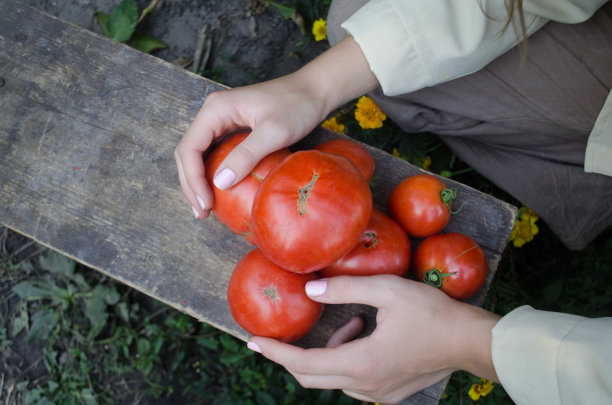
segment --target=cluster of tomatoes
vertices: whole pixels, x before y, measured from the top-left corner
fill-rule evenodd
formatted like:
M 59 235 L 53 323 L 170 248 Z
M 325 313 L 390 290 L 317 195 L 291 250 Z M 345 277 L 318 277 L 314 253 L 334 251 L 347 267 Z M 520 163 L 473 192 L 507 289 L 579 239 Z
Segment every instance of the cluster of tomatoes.
M 408 177 L 395 188 L 389 199 L 389 217 L 374 207 L 369 182 L 374 172 L 374 161 L 366 149 L 356 142 L 344 139 L 337 139 L 320 144 L 312 150 L 294 152 L 284 149 L 270 154 L 259 163 L 247 178 L 229 189 L 220 190 L 213 186 L 215 201 L 212 209 L 218 220 L 256 247 L 236 264 L 229 283 L 227 294 L 230 310 L 237 323 L 251 334 L 271 337 L 288 342 L 301 338 L 315 325 L 323 310 L 322 305 L 305 296 L 304 287 L 309 280 L 340 275 L 359 275 L 392 274 L 405 277 L 411 264 L 410 237 L 422 239 L 412 258 L 412 270 L 417 278 L 440 288 L 454 298 L 465 299 L 476 293 L 485 281 L 488 267 L 484 253 L 472 239 L 460 233 L 440 233 L 449 221 L 451 213 L 450 205 L 455 193 L 434 176 L 425 174 Z M 205 158 L 206 172 L 210 185 L 216 170 L 229 152 L 242 142 L 249 133 L 240 133 L 224 140 Z

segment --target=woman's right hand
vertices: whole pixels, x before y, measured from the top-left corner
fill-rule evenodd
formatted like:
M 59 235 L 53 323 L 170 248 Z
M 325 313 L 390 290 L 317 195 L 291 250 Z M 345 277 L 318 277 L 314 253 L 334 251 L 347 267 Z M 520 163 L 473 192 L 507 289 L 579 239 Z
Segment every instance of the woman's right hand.
M 213 178 L 214 186 L 225 190 L 240 181 L 250 172 L 263 157 L 275 151 L 293 144 L 310 132 L 335 108 L 350 100 L 375 88 L 378 84 L 359 47 L 352 38 L 348 37 L 296 72 L 267 82 L 213 93 L 207 97 L 196 117 L 176 148 L 174 154 L 177 165 L 180 184 L 196 218 L 201 219 L 208 217 L 214 200 L 212 190 L 205 177 L 205 169 L 202 156 L 215 140 L 239 129 L 251 129 L 251 134 L 224 159 Z
M 227 189 L 245 177 L 263 157 L 270 153 L 294 143 L 311 131 L 325 116 L 326 112 L 322 111 L 319 102 L 296 82 L 293 74 L 282 78 L 254 85 L 212 93 L 206 99 L 195 119 L 176 148 L 174 155 L 176 160 L 181 187 L 186 198 L 191 204 L 195 217 L 201 219 L 207 217 L 213 204 L 213 196 L 210 186 L 205 179 L 202 155 L 216 139 L 239 129 L 251 129 L 251 134 L 227 156 L 218 169 L 213 181 L 218 188 Z

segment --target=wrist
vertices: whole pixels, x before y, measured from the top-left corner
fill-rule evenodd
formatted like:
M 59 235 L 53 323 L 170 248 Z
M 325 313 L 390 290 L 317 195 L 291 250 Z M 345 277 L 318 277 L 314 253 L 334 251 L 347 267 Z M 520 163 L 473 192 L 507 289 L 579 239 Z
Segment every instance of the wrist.
M 501 318 L 500 316 L 481 308 L 469 304 L 461 303 L 458 314 L 455 318 L 454 335 L 460 338 L 455 339 L 456 344 L 453 355 L 453 368 L 463 370 L 480 377 L 499 382 L 498 378 L 493 365 L 491 348 L 492 342 L 492 330 L 497 323 Z
M 297 77 L 299 83 L 303 84 L 305 90 L 323 106 L 324 116 L 345 103 L 377 88 L 379 84 L 377 79 L 371 71 L 368 63 L 361 49 L 351 35 L 294 73 Z

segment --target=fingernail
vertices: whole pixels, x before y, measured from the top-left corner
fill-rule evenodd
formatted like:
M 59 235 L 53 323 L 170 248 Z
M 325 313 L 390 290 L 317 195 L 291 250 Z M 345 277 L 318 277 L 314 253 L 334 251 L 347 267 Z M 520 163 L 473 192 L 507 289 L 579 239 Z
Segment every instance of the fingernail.
M 199 216 L 199 214 L 196 208 L 192 206 L 192 208 L 191 206 L 194 215 L 197 220 Z
M 327 280 L 325 279 L 319 279 L 321 280 L 316 280 L 307 282 L 305 286 L 305 291 L 308 296 L 319 296 L 325 293 L 327 286 Z
M 230 186 L 234 181 L 236 177 L 233 171 L 229 168 L 225 168 L 219 173 L 215 177 L 213 181 L 215 186 L 221 190 L 224 190 Z
M 206 210 L 206 205 L 200 196 L 196 196 L 198 202 L 202 210 Z
M 256 343 L 252 342 L 248 342 L 247 345 L 248 348 L 258 353 L 261 353 L 261 349 L 260 348 Z

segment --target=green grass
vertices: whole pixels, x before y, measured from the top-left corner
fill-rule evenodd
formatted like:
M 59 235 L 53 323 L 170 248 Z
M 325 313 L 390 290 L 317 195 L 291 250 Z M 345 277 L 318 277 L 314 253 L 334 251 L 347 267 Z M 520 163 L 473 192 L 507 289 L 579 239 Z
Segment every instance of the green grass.
M 15 235 L 3 228 L 0 263 L 1 295 L 0 349 L 13 360 L 26 352 L 35 359 L 29 364 L 12 363 L 11 370 L 5 370 L 0 381 L 2 403 L 27 404 L 104 404 L 133 403 L 133 398 L 173 398 L 181 404 L 294 404 L 298 403 L 341 404 L 354 402 L 339 391 L 303 389 L 284 369 L 249 350 L 242 341 L 119 284 L 53 251 L 25 242 L 40 252 L 31 259 L 21 263 L 6 249 L 6 241 Z

